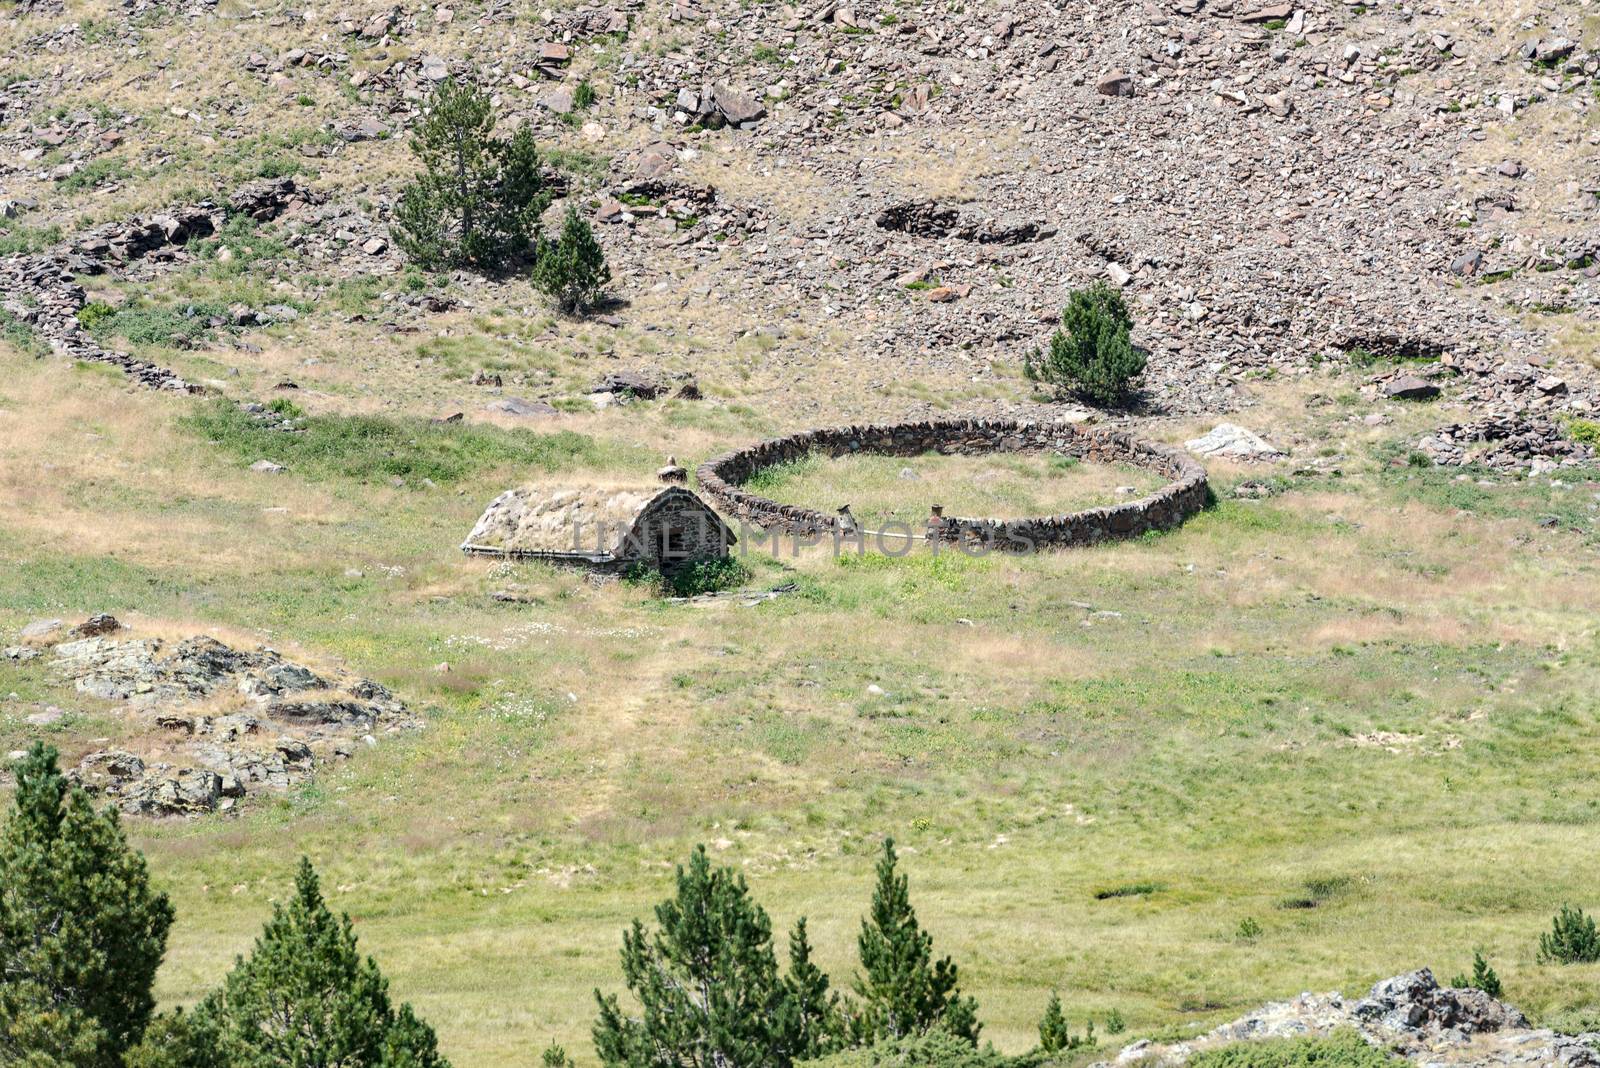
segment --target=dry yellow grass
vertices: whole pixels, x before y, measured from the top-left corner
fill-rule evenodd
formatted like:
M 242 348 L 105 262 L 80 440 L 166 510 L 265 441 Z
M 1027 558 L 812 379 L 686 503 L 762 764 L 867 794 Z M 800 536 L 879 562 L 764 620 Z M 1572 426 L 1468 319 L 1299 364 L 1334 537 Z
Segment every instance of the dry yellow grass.
M 193 401 L 131 390 L 115 379 L 55 362 L 45 373 L 12 379 L 5 388 L 9 403 L 0 414 L 0 487 L 9 499 L 8 525 L 72 555 L 107 555 L 148 564 L 165 564 L 197 550 L 245 567 L 253 563 L 231 525 L 246 513 L 265 535 L 311 526 L 332 527 L 350 521 L 356 505 L 334 492 L 295 486 L 292 503 L 284 495 L 290 487 L 269 477 L 242 475 L 220 480 L 210 457 L 195 450 L 191 438 L 173 426 L 173 418 Z M 164 493 L 194 501 L 215 502 L 219 507 L 182 513 L 153 507 L 143 491 L 158 484 Z

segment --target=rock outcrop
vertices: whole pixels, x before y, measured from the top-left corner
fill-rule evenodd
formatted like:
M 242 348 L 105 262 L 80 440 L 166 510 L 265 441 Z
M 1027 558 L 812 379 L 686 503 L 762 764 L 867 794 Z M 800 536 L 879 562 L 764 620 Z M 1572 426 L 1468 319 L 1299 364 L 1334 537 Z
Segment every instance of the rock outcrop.
M 1372 1046 L 1387 1049 L 1429 1068 L 1499 1068 L 1503 1066 L 1539 1066 L 1543 1068 L 1600 1068 L 1600 1033 L 1568 1036 L 1532 1027 L 1521 1011 L 1476 989 L 1441 987 L 1429 969 L 1423 969 L 1377 982 L 1364 998 L 1351 1000 L 1337 993 L 1319 994 L 1305 993 L 1290 1001 L 1271 1004 L 1194 1039 L 1175 1043 L 1136 1042 L 1091 1068 L 1169 1068 L 1187 1064 L 1196 1054 L 1236 1043 L 1268 1039 L 1326 1035 L 1343 1028 L 1353 1028 Z
M 1502 470 L 1526 469 L 1533 474 L 1545 474 L 1560 468 L 1591 464 L 1596 456 L 1594 447 L 1570 438 L 1558 423 L 1547 417 L 1505 414 L 1486 416 L 1468 423 L 1457 423 L 1441 427 L 1419 441 L 1418 449 L 1440 466 L 1457 466 L 1474 463 Z
M 70 774 L 90 791 L 112 800 L 126 813 L 151 816 L 191 815 L 232 808 L 236 800 L 259 788 L 283 789 L 310 779 L 320 764 L 350 758 L 361 745 L 376 745 L 378 735 L 420 727 L 420 722 L 385 686 L 341 671 L 317 671 L 266 647 L 239 649 L 204 635 L 171 643 L 159 637 L 129 637 L 110 617 L 97 617 L 51 646 L 60 628 L 52 628 L 16 649 L 48 650 L 56 673 L 87 697 L 116 703 L 139 731 L 120 745 L 85 754 Z

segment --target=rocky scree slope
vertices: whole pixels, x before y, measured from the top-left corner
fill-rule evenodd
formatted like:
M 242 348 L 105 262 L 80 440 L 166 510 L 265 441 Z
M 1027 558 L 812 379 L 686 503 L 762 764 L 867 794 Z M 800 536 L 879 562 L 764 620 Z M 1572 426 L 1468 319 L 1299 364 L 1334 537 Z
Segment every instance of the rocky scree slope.
M 1243 381 L 1359 354 L 1427 361 L 1420 373 L 1469 410 L 1430 451 L 1441 463 L 1484 441 L 1522 466 L 1574 458 L 1556 443 L 1564 417 L 1594 412 L 1594 369 L 1556 354 L 1530 310 L 1559 307 L 1582 324 L 1596 319 L 1594 223 L 1599 215 L 1587 126 L 1600 59 L 1583 41 L 1582 8 L 1558 2 L 1509 31 L 1493 10 L 1464 13 L 1449 5 L 1215 0 L 1116 3 L 1075 14 L 1029 0 L 964 9 L 875 3 L 733 8 L 675 0 L 546 12 L 532 26 L 509 6 L 348 5 L 328 12 L 223 13 L 207 3 L 165 12 L 167 38 L 227 47 L 233 33 L 269 28 L 278 49 L 235 57 L 244 94 L 183 109 L 198 134 L 227 137 L 272 125 L 268 101 L 329 82 L 345 95 L 315 155 L 361 155 L 414 120 L 430 87 L 452 74 L 477 73 L 498 93 L 509 117 L 610 160 L 609 171 L 587 190 L 621 281 L 640 289 L 687 277 L 686 312 L 739 300 L 738 330 L 784 337 L 795 323 L 835 322 L 852 333 L 862 401 L 924 370 L 988 381 L 1045 337 L 1069 287 L 1102 277 L 1128 291 L 1150 351 L 1146 411 L 1210 412 L 1238 405 Z M 27 45 L 62 59 L 55 69 L 5 86 L 0 114 L 0 183 L 39 191 L 71 178 L 71 169 L 139 136 L 145 116 L 51 115 L 44 102 L 128 58 L 70 24 L 42 25 Z M 381 235 L 357 226 L 318 259 L 332 271 L 393 270 Z M 805 346 L 782 346 L 770 355 L 773 386 L 801 415 L 820 403 L 804 390 Z M 135 56 L 155 50 L 158 37 L 130 16 L 112 36 Z M 605 91 L 592 111 L 575 114 L 572 91 L 582 77 Z M 392 207 L 394 190 L 365 188 L 376 222 Z M 978 405 L 1007 411 L 1028 406 L 994 399 Z M 1484 156 L 1517 139 L 1528 151 Z M 1399 372 L 1378 371 L 1374 391 Z

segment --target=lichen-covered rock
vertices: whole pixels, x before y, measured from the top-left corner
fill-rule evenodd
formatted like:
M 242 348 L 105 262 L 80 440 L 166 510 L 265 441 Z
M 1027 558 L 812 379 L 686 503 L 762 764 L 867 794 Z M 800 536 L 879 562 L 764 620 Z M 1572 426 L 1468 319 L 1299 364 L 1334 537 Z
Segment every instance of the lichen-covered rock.
M 209 636 L 194 636 L 170 646 L 160 638 L 94 636 L 56 645 L 54 668 L 86 695 L 123 704 L 128 715 L 148 730 L 149 743 L 144 756 L 122 749 L 103 749 L 84 756 L 72 775 L 88 789 L 111 800 L 130 815 L 186 816 L 230 808 L 253 787 L 285 788 L 310 777 L 321 762 L 352 757 L 358 740 L 421 725 L 400 700 L 380 684 L 342 672 L 321 672 L 286 659 L 270 648 L 238 649 Z
M 317 202 L 321 198 L 298 183 L 292 176 L 253 181 L 237 189 L 229 198 L 229 208 L 232 213 L 245 215 L 257 221 L 268 221 L 295 207 Z
M 1518 1009 L 1475 989 L 1441 987 L 1429 969 L 1422 969 L 1377 982 L 1363 999 L 1350 1000 L 1337 993 L 1304 993 L 1291 1001 L 1273 1003 L 1188 1041 L 1162 1044 L 1141 1040 L 1124 1047 L 1112 1060 L 1099 1062 L 1090 1068 L 1173 1068 L 1186 1064 L 1199 1053 L 1242 1042 L 1306 1036 L 1325 1036 L 1350 1027 L 1373 1046 L 1391 1050 L 1427 1068 L 1500 1068 L 1504 1066 L 1600 1068 L 1600 1035 L 1563 1036 L 1546 1029 L 1534 1029 Z
M 1238 460 L 1266 460 L 1280 458 L 1284 453 L 1257 434 L 1236 424 L 1223 422 L 1201 437 L 1189 440 L 1184 443 L 1186 449 L 1199 455 Z

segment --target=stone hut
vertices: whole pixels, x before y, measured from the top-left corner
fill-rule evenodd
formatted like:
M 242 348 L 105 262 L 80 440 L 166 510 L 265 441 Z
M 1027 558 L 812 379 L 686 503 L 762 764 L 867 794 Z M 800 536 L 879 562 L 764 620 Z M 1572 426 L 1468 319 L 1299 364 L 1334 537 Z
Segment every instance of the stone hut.
M 606 571 L 619 571 L 635 563 L 670 571 L 688 562 L 726 556 L 737 540 L 732 529 L 700 498 L 682 485 L 583 487 L 531 485 L 507 491 L 492 501 L 460 548 L 467 554 L 547 561 Z

